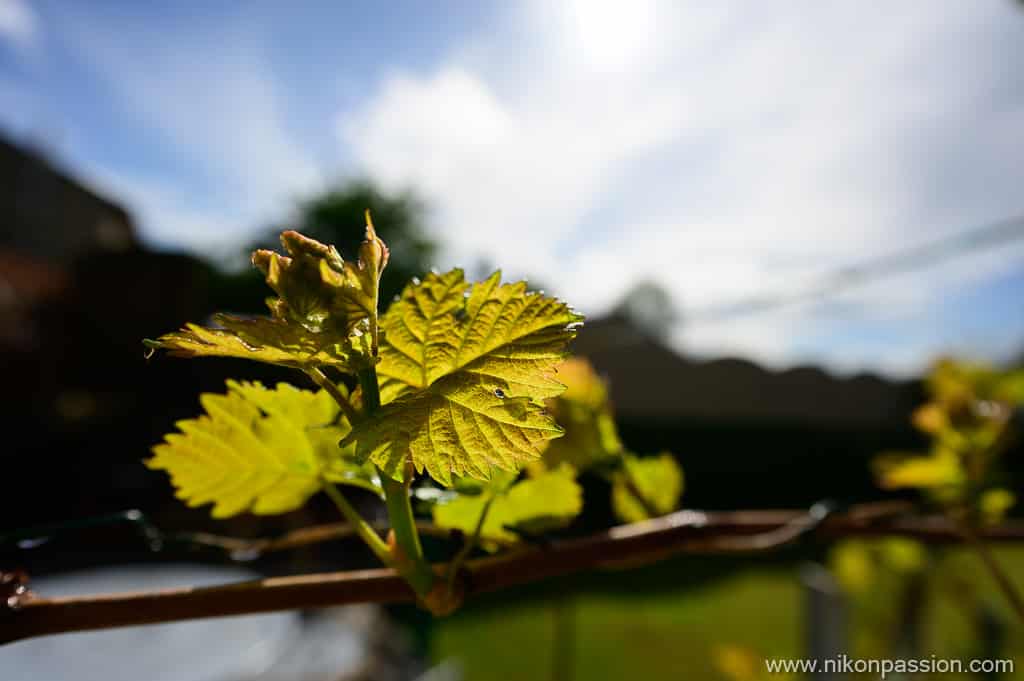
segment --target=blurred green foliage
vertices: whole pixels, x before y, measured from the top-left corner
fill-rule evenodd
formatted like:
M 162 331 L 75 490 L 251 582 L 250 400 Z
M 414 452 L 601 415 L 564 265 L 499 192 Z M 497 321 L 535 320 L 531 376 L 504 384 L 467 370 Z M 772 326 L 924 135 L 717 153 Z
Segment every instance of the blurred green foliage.
M 578 474 L 591 473 L 604 477 L 612 486 L 611 505 L 616 517 L 623 522 L 635 522 L 669 513 L 676 509 L 683 492 L 683 471 L 673 455 L 667 452 L 656 456 L 637 456 L 625 448 L 618 434 L 607 384 L 586 359 L 573 356 L 558 367 L 558 377 L 567 387 L 563 393 L 547 401 L 548 409 L 565 431 L 563 436 L 548 443 L 541 460 L 526 467 L 529 473 L 535 477 L 545 471 L 571 466 Z
M 931 438 L 931 449 L 925 454 L 892 452 L 879 455 L 874 465 L 879 485 L 886 489 L 912 488 L 921 490 L 929 501 L 967 521 L 980 524 L 998 522 L 1015 502 L 1015 496 L 1006 486 L 1008 481 L 1000 460 L 1015 438 L 1015 415 L 1024 403 L 1024 370 L 1001 371 L 986 365 L 943 359 L 936 363 L 926 381 L 930 400 L 914 412 L 912 420 L 916 428 Z

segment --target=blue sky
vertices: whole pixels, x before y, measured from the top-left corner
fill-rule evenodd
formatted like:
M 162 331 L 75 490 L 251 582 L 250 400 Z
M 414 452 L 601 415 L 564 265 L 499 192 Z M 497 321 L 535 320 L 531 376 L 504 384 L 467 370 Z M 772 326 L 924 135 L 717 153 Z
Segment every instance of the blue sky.
M 687 311 L 799 288 L 822 273 L 1024 211 L 1024 9 L 1009 0 L 911 0 L 870 8 L 854 0 L 692 3 L 650 1 L 310 3 L 166 3 L 0 0 L 0 126 L 8 134 L 41 146 L 61 163 L 132 208 L 148 243 L 163 248 L 225 254 L 268 223 L 286 224 L 295 200 L 346 176 L 368 175 L 391 189 L 413 187 L 431 203 L 430 226 L 447 247 L 437 266 L 486 262 L 545 283 L 586 313 L 602 314 L 636 283 L 655 279 L 668 289 L 681 312 L 671 342 L 699 355 L 743 354 L 779 367 L 816 361 L 842 372 L 872 370 L 903 374 L 918 371 L 936 353 L 949 352 L 1001 360 L 1024 352 L 1024 242 L 855 288 L 827 300 L 724 321 L 687 321 Z

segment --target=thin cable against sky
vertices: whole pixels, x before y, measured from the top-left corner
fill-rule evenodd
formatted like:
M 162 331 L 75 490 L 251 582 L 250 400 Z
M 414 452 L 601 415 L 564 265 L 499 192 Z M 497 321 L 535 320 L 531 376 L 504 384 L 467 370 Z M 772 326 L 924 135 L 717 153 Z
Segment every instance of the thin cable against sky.
M 733 302 L 690 311 L 685 316 L 686 323 L 728 320 L 760 313 L 833 295 L 843 290 L 899 273 L 930 267 L 938 263 L 1014 241 L 1024 239 L 1024 214 L 957 233 L 951 236 L 835 270 L 820 277 L 808 286 L 787 293 L 765 296 L 753 296 Z

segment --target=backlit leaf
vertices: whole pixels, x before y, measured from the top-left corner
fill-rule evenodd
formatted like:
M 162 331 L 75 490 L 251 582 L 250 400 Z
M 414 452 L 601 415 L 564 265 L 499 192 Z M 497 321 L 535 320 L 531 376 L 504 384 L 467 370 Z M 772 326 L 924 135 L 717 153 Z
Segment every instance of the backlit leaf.
M 498 543 L 514 542 L 520 537 L 510 529 L 522 529 L 532 534 L 565 526 L 582 510 L 582 491 L 570 466 L 563 467 L 515 482 L 514 474 L 497 472 L 478 495 L 459 495 L 447 503 L 436 505 L 433 510 L 433 523 L 442 527 L 460 530 L 469 536 L 473 533 L 485 508 L 487 512 L 480 534 L 481 545 L 492 550 Z
M 167 471 L 179 497 L 192 507 L 213 502 L 212 516 L 220 518 L 232 516 L 245 511 L 261 514 L 276 514 L 294 510 L 320 489 L 322 478 L 376 490 L 370 471 L 346 459 L 336 443 L 348 430 L 348 424 L 340 419 L 337 406 L 327 393 L 302 390 L 283 383 L 271 390 L 257 383 L 228 381 L 228 394 L 203 394 L 200 399 L 205 415 L 177 422 L 178 432 L 168 434 L 163 442 L 153 448 L 154 457 L 145 462 L 149 468 Z
M 244 319 L 227 315 L 216 315 L 215 320 L 221 328 L 208 328 L 188 323 L 182 330 L 164 335 L 156 341 L 144 341 L 149 348 L 167 350 L 170 355 L 190 358 L 206 356 L 233 357 L 297 368 L 312 366 L 332 366 L 346 371 L 350 364 L 350 349 L 347 342 L 338 344 L 335 339 L 324 334 L 314 334 L 299 326 L 268 318 Z
M 683 490 L 684 479 L 682 470 L 672 455 L 666 453 L 652 457 L 637 457 L 629 454 L 623 458 L 623 470 L 613 476 L 612 499 L 613 509 L 618 517 L 626 522 L 634 522 L 670 513 L 676 509 Z
M 384 333 L 378 370 L 389 401 L 373 418 L 357 425 L 343 444 L 355 444 L 359 459 L 370 459 L 388 474 L 400 480 L 407 460 L 442 484 L 450 486 L 453 475 L 488 480 L 493 468 L 514 472 L 525 462 L 539 458 L 542 445 L 563 431 L 544 410 L 544 401 L 559 394 L 565 388 L 553 375 L 581 318 L 562 302 L 539 293 L 527 292 L 524 283 L 501 284 L 499 272 L 480 283 L 469 285 L 460 269 L 444 274 L 429 274 L 423 281 L 410 284 L 379 322 Z

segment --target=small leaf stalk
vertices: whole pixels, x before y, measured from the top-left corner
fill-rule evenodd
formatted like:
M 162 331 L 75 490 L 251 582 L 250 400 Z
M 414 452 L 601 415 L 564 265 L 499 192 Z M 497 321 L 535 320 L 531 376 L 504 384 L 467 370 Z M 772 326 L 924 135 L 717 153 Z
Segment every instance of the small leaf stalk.
M 414 519 L 409 491 L 413 476 L 412 466 L 407 466 L 403 481 L 398 481 L 378 469 L 382 485 L 394 546 L 390 549 L 394 566 L 407 580 L 421 599 L 431 591 L 434 581 L 434 574 L 424 555 L 418 531 Z M 358 375 L 362 392 L 364 411 L 369 416 L 380 408 L 379 385 L 375 367 L 370 366 L 360 371 Z
M 342 412 L 351 424 L 355 423 L 358 419 L 358 415 L 350 402 L 343 393 L 339 390 L 338 386 L 329 379 L 320 368 L 313 367 L 305 369 L 305 373 L 322 389 L 326 391 L 334 400 L 339 406 Z
M 390 567 L 394 567 L 393 555 L 389 547 L 369 524 L 348 501 L 337 487 L 332 483 L 325 480 L 322 485 L 325 492 L 346 519 L 352 526 L 356 533 L 368 546 L 382 563 Z

